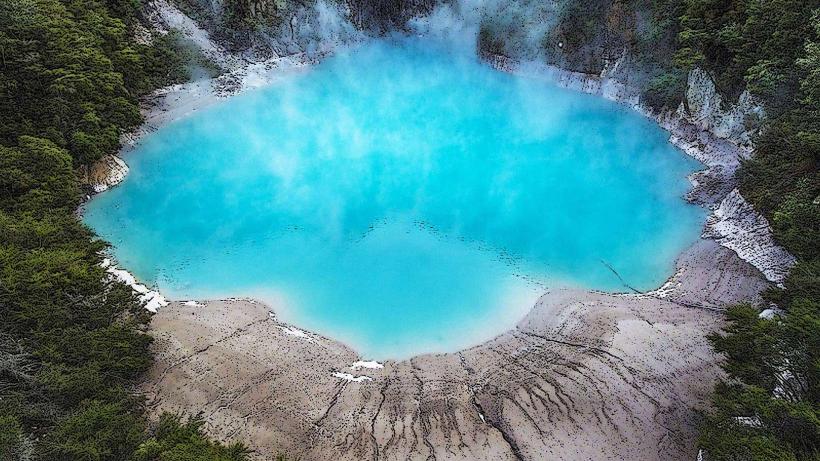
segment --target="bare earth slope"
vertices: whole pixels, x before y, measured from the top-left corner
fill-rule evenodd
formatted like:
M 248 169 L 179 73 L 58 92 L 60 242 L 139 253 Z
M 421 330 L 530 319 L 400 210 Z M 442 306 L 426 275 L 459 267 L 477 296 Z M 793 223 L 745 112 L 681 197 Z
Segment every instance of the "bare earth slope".
M 154 414 L 167 410 L 203 413 L 210 434 L 228 440 L 241 440 L 254 448 L 258 459 L 271 459 L 280 451 L 303 460 L 418 459 L 574 459 L 694 460 L 694 408 L 703 408 L 720 369 L 703 333 L 720 327 L 719 312 L 706 308 L 686 307 L 671 300 L 698 297 L 698 304 L 715 304 L 753 297 L 766 283 L 756 269 L 713 241 L 701 240 L 679 258 L 678 282 L 658 300 L 654 294 L 617 295 L 576 291 L 557 291 L 546 294 L 516 328 L 486 343 L 458 353 L 422 356 L 406 361 L 385 363 L 383 368 L 350 366 L 361 358 L 342 344 L 278 322 L 268 307 L 249 300 L 210 301 L 196 305 L 175 303 L 159 311 L 151 323 L 158 360 L 142 386 Z

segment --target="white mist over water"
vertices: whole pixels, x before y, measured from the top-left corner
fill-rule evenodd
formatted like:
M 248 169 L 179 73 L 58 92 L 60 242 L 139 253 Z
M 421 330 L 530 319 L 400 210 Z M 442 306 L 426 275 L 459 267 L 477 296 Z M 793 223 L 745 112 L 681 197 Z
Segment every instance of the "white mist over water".
M 632 285 L 645 290 L 657 286 L 671 274 L 675 256 L 698 237 L 705 212 L 681 199 L 689 186 L 685 176 L 698 166 L 667 143 L 667 134 L 647 119 L 607 101 L 494 71 L 478 62 L 472 53 L 426 41 L 399 38 L 372 43 L 331 58 L 305 73 L 269 87 L 239 96 L 165 127 L 145 140 L 127 159 L 132 171 L 121 186 L 91 201 L 84 220 L 110 243 L 119 262 L 172 298 L 257 296 L 271 303 L 285 320 L 347 342 L 369 359 L 400 358 L 420 353 L 450 351 L 481 342 L 515 325 L 544 290 L 565 285 L 619 291 L 623 286 L 604 263 L 612 265 Z

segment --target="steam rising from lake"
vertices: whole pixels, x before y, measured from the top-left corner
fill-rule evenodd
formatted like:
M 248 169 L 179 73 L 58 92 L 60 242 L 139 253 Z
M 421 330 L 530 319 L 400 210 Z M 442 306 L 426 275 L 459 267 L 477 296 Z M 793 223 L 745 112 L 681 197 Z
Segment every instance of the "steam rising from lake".
M 648 120 L 610 102 L 490 70 L 462 47 L 395 37 L 341 53 L 305 72 L 263 89 L 239 96 L 160 129 L 126 157 L 132 171 L 121 186 L 92 200 L 84 220 L 112 244 L 119 263 L 172 298 L 254 296 L 270 302 L 285 320 L 347 342 L 371 359 L 397 358 L 425 352 L 450 351 L 481 342 L 513 326 L 545 290 L 565 285 L 604 290 L 624 289 L 608 264 L 631 285 L 644 290 L 658 286 L 672 273 L 675 256 L 698 237 L 705 212 L 681 199 L 689 185 L 685 177 L 698 166 L 667 143 L 667 134 Z

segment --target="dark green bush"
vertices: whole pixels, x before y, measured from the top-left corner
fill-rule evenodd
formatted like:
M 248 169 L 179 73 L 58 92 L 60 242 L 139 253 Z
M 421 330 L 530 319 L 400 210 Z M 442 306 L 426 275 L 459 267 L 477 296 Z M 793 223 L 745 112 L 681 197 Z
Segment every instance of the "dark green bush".
M 7 0 L 0 3 L 0 320 L 0 461 L 30 459 L 46 461 L 127 461 L 150 436 L 140 403 L 128 393 L 137 378 L 151 365 L 150 337 L 141 332 L 148 317 L 129 287 L 109 280 L 100 264 L 105 246 L 80 222 L 75 213 L 82 197 L 75 170 L 119 149 L 119 135 L 141 122 L 137 98 L 155 88 L 188 78 L 188 67 L 197 55 L 173 33 L 155 38 L 152 44 L 136 43 L 132 28 L 140 22 L 139 2 L 128 0 Z M 205 439 L 196 425 L 181 425 L 177 419 L 164 422 L 169 431 L 186 431 L 190 438 L 177 441 L 177 451 L 194 450 L 200 460 L 238 460 L 241 446 L 226 448 Z M 163 455 L 159 459 L 190 459 Z
M 651 79 L 643 93 L 643 103 L 657 111 L 664 109 L 675 110 L 683 100 L 686 88 L 686 74 L 682 72 L 668 72 Z

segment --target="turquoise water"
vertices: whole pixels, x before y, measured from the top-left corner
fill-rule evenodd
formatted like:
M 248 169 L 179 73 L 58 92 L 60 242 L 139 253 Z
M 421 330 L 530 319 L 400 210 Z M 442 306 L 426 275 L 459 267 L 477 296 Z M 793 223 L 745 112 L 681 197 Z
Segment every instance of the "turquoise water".
M 120 186 L 91 200 L 83 219 L 110 243 L 120 264 L 173 299 L 255 296 L 272 304 L 282 319 L 348 343 L 369 359 L 400 358 L 424 352 L 450 351 L 483 341 L 514 325 L 547 289 L 566 286 L 621 292 L 623 285 L 606 265 L 611 265 L 631 285 L 644 290 L 659 286 L 672 272 L 676 255 L 698 238 L 705 212 L 681 199 L 689 186 L 685 176 L 699 166 L 667 143 L 668 135 L 650 121 L 609 101 L 553 87 L 547 82 L 519 78 L 489 69 L 472 56 L 409 39 L 377 42 L 331 58 L 306 71 L 259 90 L 234 97 L 162 128 L 125 157 L 132 171 Z

